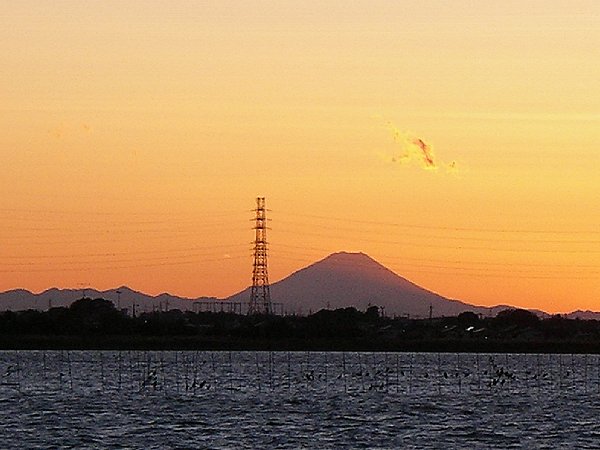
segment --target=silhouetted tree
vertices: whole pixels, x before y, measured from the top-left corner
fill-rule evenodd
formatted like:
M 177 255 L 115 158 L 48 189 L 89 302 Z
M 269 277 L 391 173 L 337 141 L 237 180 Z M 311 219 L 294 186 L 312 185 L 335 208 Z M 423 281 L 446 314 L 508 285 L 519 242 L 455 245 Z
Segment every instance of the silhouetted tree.
M 122 332 L 123 328 L 125 316 L 120 312 L 116 310 L 112 302 L 104 299 L 91 299 L 86 298 L 75 301 L 69 308 L 70 318 L 75 332 L 85 334 L 109 333 Z
M 530 311 L 522 309 L 508 309 L 501 311 L 497 314 L 496 319 L 497 322 L 520 326 L 535 326 L 539 323 L 540 319 L 536 314 Z
M 369 306 L 366 310 L 365 314 L 365 318 L 370 321 L 376 321 L 380 318 L 379 307 L 377 306 Z

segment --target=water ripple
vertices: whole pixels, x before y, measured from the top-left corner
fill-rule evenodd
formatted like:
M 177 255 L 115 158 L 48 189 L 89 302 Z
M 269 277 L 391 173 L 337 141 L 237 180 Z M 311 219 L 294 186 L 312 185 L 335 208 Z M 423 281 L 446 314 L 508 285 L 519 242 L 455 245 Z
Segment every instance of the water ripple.
M 0 438 L 3 448 L 291 448 L 600 448 L 600 358 L 591 355 L 570 357 L 567 371 L 562 365 L 566 358 L 555 355 L 457 355 L 372 353 L 152 352 L 0 352 Z

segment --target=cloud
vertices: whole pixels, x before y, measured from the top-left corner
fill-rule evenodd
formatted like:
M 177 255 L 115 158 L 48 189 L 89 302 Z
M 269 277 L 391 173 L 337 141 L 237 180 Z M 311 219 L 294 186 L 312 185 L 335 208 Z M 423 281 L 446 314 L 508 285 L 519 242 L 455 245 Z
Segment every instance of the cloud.
M 458 171 L 457 163 L 454 161 L 447 163 L 440 161 L 436 156 L 432 146 L 423 139 L 412 134 L 401 130 L 388 121 L 385 126 L 392 134 L 394 142 L 396 145 L 393 152 L 389 158 L 393 163 L 405 164 L 414 163 L 426 170 L 436 171 L 441 168 L 445 168 L 446 172 L 456 174 Z

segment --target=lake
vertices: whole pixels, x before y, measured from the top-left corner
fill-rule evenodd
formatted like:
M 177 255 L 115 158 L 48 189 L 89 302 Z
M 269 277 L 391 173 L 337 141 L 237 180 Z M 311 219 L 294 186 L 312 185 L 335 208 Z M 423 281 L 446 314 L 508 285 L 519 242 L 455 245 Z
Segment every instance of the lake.
M 596 355 L 565 355 L 312 352 L 79 351 L 0 351 L 0 437 L 3 448 L 434 448 L 600 448 L 600 357 Z

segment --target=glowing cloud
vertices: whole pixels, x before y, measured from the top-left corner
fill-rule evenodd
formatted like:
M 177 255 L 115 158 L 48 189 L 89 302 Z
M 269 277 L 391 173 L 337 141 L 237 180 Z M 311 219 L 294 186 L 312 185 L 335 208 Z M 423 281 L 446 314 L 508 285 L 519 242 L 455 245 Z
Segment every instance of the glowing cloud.
M 406 163 L 415 162 L 423 168 L 427 170 L 437 170 L 441 167 L 445 167 L 447 172 L 452 173 L 457 173 L 458 169 L 455 161 L 448 164 L 438 161 L 431 145 L 427 143 L 422 139 L 411 134 L 400 130 L 390 122 L 387 122 L 387 127 L 392 133 L 394 141 L 398 146 L 398 151 L 394 152 L 391 158 L 392 162 L 398 162 L 402 164 Z
M 437 169 L 434 153 L 430 145 L 426 143 L 421 139 L 399 129 L 388 122 L 389 127 L 392 132 L 394 141 L 399 147 L 399 153 L 392 155 L 392 161 L 397 162 L 404 163 L 413 161 L 417 161 L 424 169 Z

